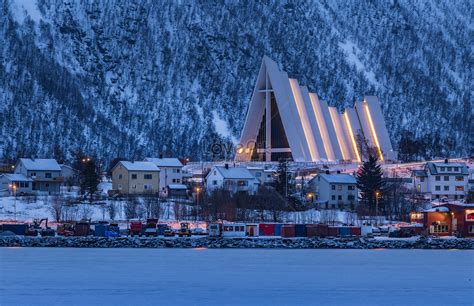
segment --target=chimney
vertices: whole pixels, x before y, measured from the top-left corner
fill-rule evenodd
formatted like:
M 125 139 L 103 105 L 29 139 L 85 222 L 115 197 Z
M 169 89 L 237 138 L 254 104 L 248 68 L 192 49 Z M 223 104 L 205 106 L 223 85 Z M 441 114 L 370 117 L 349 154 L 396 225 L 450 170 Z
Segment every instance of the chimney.
M 225 165 L 225 169 L 229 169 L 229 164 L 227 162 Z
M 161 159 L 163 159 L 163 154 L 161 152 L 159 155 L 160 160 Z
M 445 162 L 446 163 L 448 163 L 448 159 L 446 157 Z
M 328 170 L 326 170 L 326 174 L 330 174 L 330 171 Z

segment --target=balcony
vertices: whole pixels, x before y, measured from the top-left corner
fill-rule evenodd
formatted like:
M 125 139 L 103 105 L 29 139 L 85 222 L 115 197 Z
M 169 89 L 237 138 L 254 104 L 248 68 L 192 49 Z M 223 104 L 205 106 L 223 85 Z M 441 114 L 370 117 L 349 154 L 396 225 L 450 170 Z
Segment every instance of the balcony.
M 62 176 L 55 177 L 49 178 L 34 176 L 32 176 L 31 179 L 35 182 L 52 182 L 63 183 L 64 181 L 64 177 Z

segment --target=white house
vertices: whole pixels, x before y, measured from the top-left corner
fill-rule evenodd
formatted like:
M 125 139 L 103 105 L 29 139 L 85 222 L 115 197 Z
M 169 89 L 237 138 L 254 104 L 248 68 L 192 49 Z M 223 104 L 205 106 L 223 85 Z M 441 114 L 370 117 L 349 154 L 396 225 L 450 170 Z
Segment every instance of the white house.
M 183 165 L 178 158 L 163 158 L 145 158 L 145 160 L 154 163 L 160 170 L 160 193 L 166 193 L 167 187 L 171 184 L 183 184 Z
M 354 209 L 358 202 L 358 190 L 356 186 L 356 178 L 349 174 L 339 174 L 341 173 L 331 174 L 326 173 L 324 174 L 319 174 L 309 181 L 308 185 L 308 189 L 311 201 L 321 204 L 321 208 L 332 209 Z
M 420 193 L 425 194 L 432 200 L 439 199 L 445 199 L 454 200 L 463 199 L 466 197 L 468 190 L 469 172 L 466 164 L 461 162 L 450 162 L 446 159 L 445 162 L 427 162 L 423 170 L 416 170 L 412 171 L 414 186 L 415 190 Z
M 38 192 L 59 193 L 61 184 L 65 181 L 61 173 L 61 168 L 55 159 L 40 159 L 20 158 L 15 167 L 14 174 L 21 174 L 32 180 L 32 192 Z
M 27 194 L 32 193 L 33 179 L 29 178 L 22 174 L 5 173 L 5 174 L 0 175 L 0 190 L 4 191 L 8 190 L 9 194 L 13 195 Z
M 266 169 L 262 167 L 247 167 L 247 168 L 252 175 L 259 181 L 261 185 L 271 184 L 274 180 L 274 175 L 275 171 L 270 169 Z
M 206 189 L 208 193 L 209 193 L 216 189 L 221 188 L 228 190 L 232 193 L 241 192 L 246 192 L 250 194 L 255 194 L 260 184 L 260 181 L 256 179 L 246 167 L 231 167 L 227 164 L 223 166 L 214 166 L 208 174 L 205 181 L 206 185 Z

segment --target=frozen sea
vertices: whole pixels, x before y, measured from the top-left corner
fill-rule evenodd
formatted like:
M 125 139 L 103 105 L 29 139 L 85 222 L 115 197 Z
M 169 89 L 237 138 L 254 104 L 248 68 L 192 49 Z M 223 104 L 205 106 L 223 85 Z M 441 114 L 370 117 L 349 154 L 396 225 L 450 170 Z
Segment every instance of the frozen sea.
M 474 299 L 474 252 L 456 250 L 318 250 L 236 249 L 90 249 L 56 248 L 0 248 L 0 305 L 201 305 L 411 305 L 473 305 Z

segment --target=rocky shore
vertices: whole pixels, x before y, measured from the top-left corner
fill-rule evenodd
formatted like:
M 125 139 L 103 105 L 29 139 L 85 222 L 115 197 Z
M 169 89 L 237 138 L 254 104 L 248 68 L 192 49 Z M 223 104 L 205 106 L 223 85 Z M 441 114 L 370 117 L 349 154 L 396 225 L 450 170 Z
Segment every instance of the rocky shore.
M 84 248 L 277 248 L 300 249 L 374 249 L 378 248 L 395 249 L 474 249 L 474 239 L 449 239 L 421 238 L 415 239 L 380 239 L 359 237 L 343 238 L 248 238 L 214 239 L 206 237 L 198 238 L 151 238 L 125 237 L 113 238 L 91 237 L 31 237 L 9 236 L 7 237 L 0 237 L 0 247 L 61 247 Z

